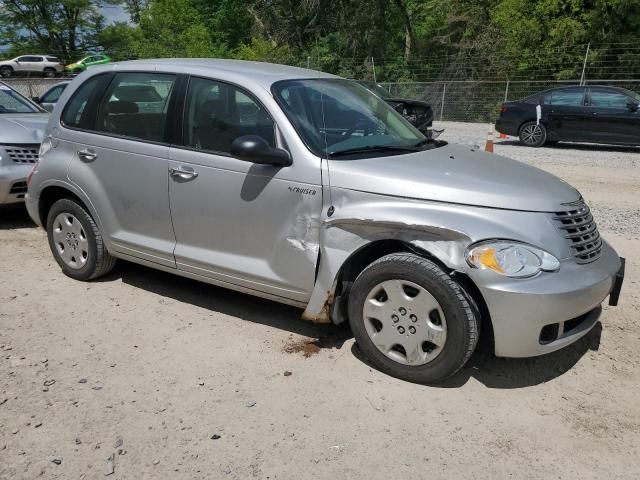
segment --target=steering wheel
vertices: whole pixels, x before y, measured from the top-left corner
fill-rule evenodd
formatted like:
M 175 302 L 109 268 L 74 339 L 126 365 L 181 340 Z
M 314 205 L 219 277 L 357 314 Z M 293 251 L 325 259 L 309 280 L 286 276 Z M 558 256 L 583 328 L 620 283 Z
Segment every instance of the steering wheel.
M 349 137 L 360 127 L 362 127 L 364 136 L 370 135 L 371 131 L 371 123 L 363 119 L 359 119 L 350 129 L 343 133 L 343 136 Z

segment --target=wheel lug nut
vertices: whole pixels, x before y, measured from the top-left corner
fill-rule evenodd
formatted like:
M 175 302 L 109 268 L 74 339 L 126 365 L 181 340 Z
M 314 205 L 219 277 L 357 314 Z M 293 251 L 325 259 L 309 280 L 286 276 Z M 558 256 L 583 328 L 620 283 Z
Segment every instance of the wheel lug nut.
M 415 323 L 416 321 L 417 323 L 417 319 L 416 315 L 412 314 L 410 316 L 410 320 Z
M 405 315 L 406 313 L 406 309 L 401 307 L 399 310 L 399 311 L 401 315 Z
M 399 317 L 395 314 L 391 316 L 392 319 L 394 323 L 397 323 L 399 321 Z
M 400 334 L 404 334 L 405 332 L 405 331 L 404 327 L 400 326 L 398 327 L 398 331 Z
M 409 327 L 409 331 L 411 334 L 415 334 L 416 332 L 416 328 L 412 326 Z

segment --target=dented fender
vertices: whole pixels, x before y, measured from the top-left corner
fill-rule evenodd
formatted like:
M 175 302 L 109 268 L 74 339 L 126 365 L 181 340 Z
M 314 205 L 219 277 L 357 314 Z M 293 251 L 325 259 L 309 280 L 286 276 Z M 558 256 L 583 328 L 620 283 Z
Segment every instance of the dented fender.
M 341 269 L 350 258 L 363 248 L 375 242 L 386 240 L 401 241 L 417 251 L 432 256 L 452 271 L 467 273 L 471 270 L 465 259 L 465 252 L 469 245 L 478 241 L 494 238 L 506 238 L 547 246 L 557 244 L 557 235 L 545 215 L 538 212 L 524 212 L 418 200 L 385 196 L 343 189 L 332 189 L 331 195 L 334 208 L 334 215 L 323 217 L 320 228 L 318 273 L 313 291 L 303 315 L 304 319 L 321 323 L 344 321 L 342 311 L 334 306 Z M 551 252 L 562 258 L 566 254 L 558 244 L 559 251 Z

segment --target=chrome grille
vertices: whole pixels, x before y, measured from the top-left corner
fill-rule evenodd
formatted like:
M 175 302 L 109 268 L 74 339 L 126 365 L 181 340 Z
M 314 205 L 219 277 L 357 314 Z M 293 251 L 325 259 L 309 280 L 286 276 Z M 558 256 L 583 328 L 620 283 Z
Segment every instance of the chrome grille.
M 602 241 L 595 222 L 588 206 L 581 200 L 571 204 L 565 204 L 569 210 L 554 213 L 553 218 L 559 230 L 563 236 L 568 242 L 572 253 L 578 263 L 588 263 L 598 258 L 602 249 Z
M 37 144 L 29 144 L 25 145 L 6 145 L 3 147 L 8 156 L 13 162 L 25 164 L 34 164 L 38 161 L 39 145 Z

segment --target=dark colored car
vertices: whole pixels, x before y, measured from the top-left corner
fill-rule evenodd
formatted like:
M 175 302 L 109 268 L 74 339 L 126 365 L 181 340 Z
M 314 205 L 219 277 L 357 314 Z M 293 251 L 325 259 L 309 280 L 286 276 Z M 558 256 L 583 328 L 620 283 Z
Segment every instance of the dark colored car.
M 427 131 L 432 125 L 434 116 L 431 106 L 427 103 L 422 101 L 409 99 L 398 98 L 391 96 L 389 92 L 383 87 L 377 83 L 366 81 L 356 82 L 364 86 L 384 100 L 410 122 L 414 126 L 423 133 L 427 133 Z
M 601 86 L 574 86 L 552 89 L 532 95 L 522 100 L 504 103 L 501 108 L 500 115 L 495 127 L 498 132 L 518 137 L 525 146 L 537 147 L 560 141 L 584 142 L 605 144 L 640 145 L 640 95 L 624 88 Z M 540 105 L 540 118 L 538 119 L 537 109 Z

